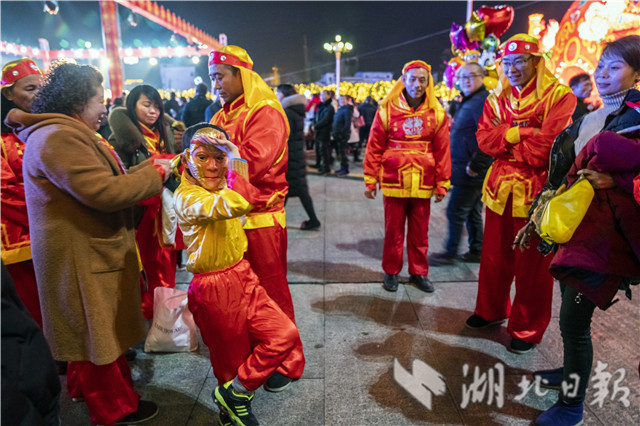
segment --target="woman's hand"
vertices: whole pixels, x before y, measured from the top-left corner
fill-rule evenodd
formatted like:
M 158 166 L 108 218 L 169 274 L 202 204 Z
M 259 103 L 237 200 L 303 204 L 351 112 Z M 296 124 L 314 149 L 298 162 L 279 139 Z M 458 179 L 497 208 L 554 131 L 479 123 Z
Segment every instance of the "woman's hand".
M 530 248 L 531 237 L 535 231 L 535 225 L 530 219 L 524 227 L 519 230 L 514 241 L 512 245 L 512 249 L 520 248 L 521 253 Z
M 154 166 L 160 166 L 164 171 L 164 175 L 163 182 L 166 182 L 169 177 L 171 176 L 173 169 L 170 159 L 154 159 L 153 162 Z
M 578 175 L 584 176 L 591 184 L 595 189 L 607 189 L 614 188 L 616 185 L 615 181 L 609 173 L 599 172 L 587 169 L 583 169 L 578 171 Z

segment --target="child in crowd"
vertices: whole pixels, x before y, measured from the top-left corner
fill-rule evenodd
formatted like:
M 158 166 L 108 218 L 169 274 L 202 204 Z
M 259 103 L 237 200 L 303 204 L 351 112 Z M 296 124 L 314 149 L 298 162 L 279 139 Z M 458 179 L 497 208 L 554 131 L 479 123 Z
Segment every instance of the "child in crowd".
M 248 183 L 248 166 L 246 161 L 240 158 L 238 148 L 228 140 L 226 132 L 217 126 L 203 123 L 190 127 L 184 134 L 185 141 L 190 141 L 189 148 L 183 153 L 182 162 L 185 166 L 180 185 L 175 193 L 176 214 L 187 246 L 188 261 L 186 267 L 194 275 L 189 288 L 188 305 L 200 330 L 205 344 L 209 347 L 212 367 L 219 384 L 211 396 L 220 408 L 220 424 L 259 425 L 250 406 L 254 391 L 270 377 L 290 355 L 295 344 L 300 345 L 300 337 L 296 326 L 266 293 L 243 255 L 247 248 L 247 240 L 242 226 L 241 217 L 259 205 L 253 205 L 255 189 Z

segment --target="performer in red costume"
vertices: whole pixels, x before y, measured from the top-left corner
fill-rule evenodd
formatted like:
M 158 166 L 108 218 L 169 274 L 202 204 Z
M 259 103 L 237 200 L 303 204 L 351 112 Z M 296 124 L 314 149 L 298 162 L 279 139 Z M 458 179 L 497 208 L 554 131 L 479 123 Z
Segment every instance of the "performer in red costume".
M 258 423 L 250 408 L 253 393 L 286 361 L 304 367 L 304 359 L 292 348 L 301 345 L 297 328 L 260 285 L 248 262 L 242 258 L 248 244 L 240 217 L 261 206 L 260 191 L 249 184 L 247 162 L 241 158 L 237 147 L 230 143 L 221 128 L 207 124 L 198 124 L 187 129 L 185 135 L 191 142 L 182 159 L 186 167 L 176 194 L 176 211 L 187 247 L 188 258 L 187 269 L 195 275 L 189 286 L 189 307 L 210 351 L 211 363 L 219 385 L 214 391 L 213 398 L 221 408 L 220 424 L 230 424 L 230 416 L 236 424 L 251 425 Z
M 289 131 L 288 121 L 280 103 L 274 93 L 253 69 L 253 62 L 245 50 L 237 46 L 225 46 L 211 53 L 209 59 L 210 77 L 224 104 L 222 109 L 212 118 L 211 123 L 225 129 L 231 142 L 237 146 L 241 156 L 249 163 L 249 181 L 259 192 L 259 201 L 264 207 L 254 209 L 247 215 L 244 227 L 248 241 L 248 249 L 244 255 L 270 297 L 274 300 L 291 320 L 295 322 L 294 309 L 286 276 L 287 266 L 287 233 L 285 227 L 284 201 L 288 190 L 286 175 L 288 161 L 287 142 Z M 304 364 L 284 362 L 283 369 L 288 372 L 284 378 L 277 371 L 267 384 L 270 390 L 284 389 L 292 379 L 301 377 Z M 302 344 L 298 344 L 294 349 L 303 360 Z
M 22 166 L 25 145 L 3 121 L 11 108 L 17 108 L 30 113 L 32 103 L 43 82 L 42 74 L 33 59 L 24 58 L 6 64 L 2 70 L 1 84 L 2 102 L 1 106 L 2 118 L 2 127 L 0 139 L 2 151 L 1 162 L 1 187 L 0 191 L 1 213 L 1 257 L 15 283 L 17 292 L 31 315 L 42 329 L 42 318 L 35 274 L 32 261 L 28 219 L 25 199 Z
M 511 248 L 517 233 L 528 221 L 528 213 L 532 202 L 547 180 L 550 150 L 555 138 L 570 122 L 576 103 L 576 98 L 568 87 L 561 84 L 546 67 L 535 38 L 525 34 L 517 34 L 502 45 L 500 87 L 487 97 L 476 135 L 480 149 L 495 158 L 484 182 L 482 200 L 487 207 L 483 245 L 479 276 L 479 283 L 475 312 L 466 322 L 468 327 L 481 328 L 509 319 L 508 330 L 512 338 L 509 351 L 520 354 L 528 352 L 540 341 L 550 321 L 553 279 L 548 270 L 551 256 L 545 257 L 536 249 L 538 241 L 534 241 L 529 249 L 522 252 Z M 510 298 L 511 284 L 515 276 L 516 294 L 512 304 Z
M 451 165 L 447 116 L 435 96 L 429 64 L 415 60 L 404 65 L 402 77 L 382 102 L 375 116 L 371 129 L 363 165 L 366 185 L 365 196 L 373 200 L 379 186 L 384 196 L 385 222 L 385 238 L 382 265 L 385 274 L 383 287 L 390 292 L 398 289 L 398 275 L 402 268 L 405 225 L 408 219 L 407 246 L 410 281 L 425 292 L 434 292 L 433 284 L 427 277 L 428 225 L 430 210 L 430 198 L 435 195 L 435 202 L 441 202 L 450 187 Z

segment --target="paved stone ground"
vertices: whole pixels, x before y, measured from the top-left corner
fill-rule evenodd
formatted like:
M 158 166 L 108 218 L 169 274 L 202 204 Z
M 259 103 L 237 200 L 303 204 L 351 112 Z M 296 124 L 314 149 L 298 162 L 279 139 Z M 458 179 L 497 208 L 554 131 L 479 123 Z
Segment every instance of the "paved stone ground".
M 556 288 L 552 321 L 542 343 L 533 352 L 523 355 L 510 354 L 504 347 L 510 341 L 505 324 L 481 331 L 465 329 L 464 322 L 474 309 L 477 286 L 478 264 L 461 264 L 431 269 L 429 276 L 436 286 L 435 293 L 427 294 L 406 283 L 395 293 L 386 292 L 381 286 L 381 259 L 383 236 L 383 211 L 381 198 L 374 201 L 364 199 L 360 165 L 356 164 L 348 178 L 309 176 L 310 189 L 322 227 L 317 231 L 302 231 L 297 229 L 306 216 L 298 199 L 288 200 L 287 213 L 289 243 L 288 274 L 308 365 L 302 379 L 283 392 L 276 394 L 258 391 L 253 405 L 255 413 L 263 425 L 412 425 L 416 424 L 527 425 L 556 400 L 558 392 L 552 391 L 539 397 L 532 388 L 523 398 L 518 383 L 533 370 L 560 366 L 562 357 L 558 325 L 559 293 Z M 594 364 L 599 361 L 608 364 L 604 371 L 614 375 L 607 386 L 600 382 L 602 390 L 608 392 L 602 404 L 591 404 L 598 395 L 594 379 L 588 393 L 585 425 L 640 425 L 640 383 L 638 379 L 640 306 L 637 293 L 633 303 L 625 298 L 605 312 L 597 311 L 593 319 Z M 152 426 L 195 425 L 217 425 L 217 412 L 210 395 L 217 383 L 212 374 L 206 347 L 201 344 L 197 352 L 174 354 L 147 354 L 141 351 L 131 365 L 137 388 L 144 398 L 153 400 L 160 405 L 160 415 L 146 424 Z M 441 251 L 446 234 L 445 202 L 433 205 L 429 228 L 431 251 Z M 64 425 L 89 425 L 87 409 L 83 403 L 73 403 L 63 389 L 62 418 Z M 431 377 L 430 384 L 442 383 L 441 389 L 432 385 L 431 392 L 419 383 L 414 386 L 423 395 L 405 390 L 411 380 L 395 380 L 401 371 L 413 372 L 414 376 Z M 621 402 L 622 392 L 613 395 L 616 379 L 620 389 L 629 388 L 629 408 Z M 186 289 L 190 278 L 187 272 L 178 272 L 179 288 Z M 472 379 L 476 367 L 485 383 Z M 503 388 L 498 385 L 501 368 L 504 372 Z M 406 266 L 401 275 L 401 282 L 407 283 Z M 474 383 L 479 384 L 477 392 L 468 392 Z M 431 404 L 425 404 L 432 391 Z

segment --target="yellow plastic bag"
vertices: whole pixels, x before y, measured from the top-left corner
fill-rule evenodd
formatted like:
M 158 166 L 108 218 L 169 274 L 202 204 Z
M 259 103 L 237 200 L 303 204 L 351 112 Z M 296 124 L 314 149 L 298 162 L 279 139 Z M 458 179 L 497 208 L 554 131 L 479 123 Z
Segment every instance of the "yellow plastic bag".
M 594 196 L 594 191 L 592 186 L 588 180 L 581 176 L 577 182 L 567 190 L 551 199 L 545 208 L 540 226 L 540 235 L 542 239 L 549 243 L 555 243 L 562 244 L 568 242 L 583 219 L 589 207 Z

